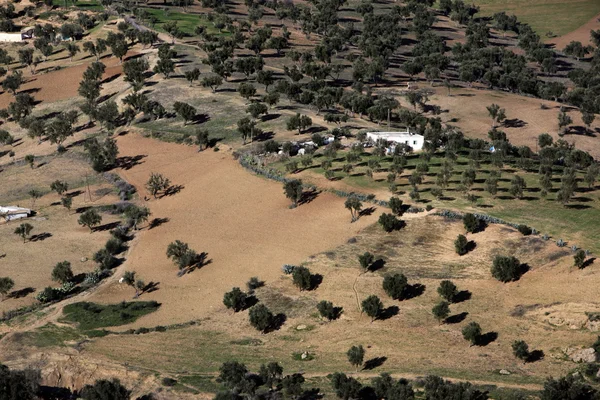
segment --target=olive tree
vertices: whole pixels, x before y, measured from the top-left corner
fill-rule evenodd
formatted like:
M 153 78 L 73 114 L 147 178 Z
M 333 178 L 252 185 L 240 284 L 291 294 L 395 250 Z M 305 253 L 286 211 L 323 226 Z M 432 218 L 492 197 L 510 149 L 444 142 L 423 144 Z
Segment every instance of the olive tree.
M 377 295 L 371 295 L 363 300 L 361 304 L 362 311 L 371 318 L 371 323 L 375 320 L 380 316 L 383 309 L 383 304 Z
M 248 302 L 248 295 L 242 291 L 239 287 L 235 287 L 230 291 L 224 294 L 223 302 L 227 309 L 231 309 L 235 312 L 239 312 L 245 308 Z
M 357 371 L 363 365 L 365 353 L 365 350 L 362 345 L 357 345 L 359 346 L 353 346 L 348 350 L 347 355 L 349 361 L 351 365 L 355 367 Z
M 351 213 L 351 222 L 353 222 L 357 221 L 360 216 L 360 212 L 362 208 L 362 204 L 358 197 L 354 196 L 349 196 L 345 202 L 345 208 L 349 210 Z
M 286 180 L 284 184 L 284 193 L 286 197 L 292 201 L 294 207 L 298 206 L 298 201 L 302 198 L 303 188 L 302 181 L 297 179 L 291 180 Z
M 471 346 L 475 345 L 481 339 L 482 332 L 481 328 L 479 324 L 475 322 L 471 322 L 463 328 L 462 332 L 463 338 L 471 343 Z
M 14 286 L 14 282 L 11 278 L 7 277 L 0 277 L 0 294 L 3 302 L 7 294 L 11 291 Z
M 67 261 L 63 261 L 58 263 L 57 263 L 53 269 L 51 274 L 52 280 L 58 282 L 62 284 L 66 283 L 72 280 L 74 275 L 71 267 L 71 263 Z
M 14 233 L 22 238 L 24 243 L 25 243 L 29 236 L 33 228 L 32 224 L 26 223 L 22 223 L 15 229 Z
M 94 227 L 99 226 L 102 221 L 102 216 L 94 209 L 89 209 L 82 213 L 78 220 L 79 225 L 85 226 L 89 228 L 92 234 Z

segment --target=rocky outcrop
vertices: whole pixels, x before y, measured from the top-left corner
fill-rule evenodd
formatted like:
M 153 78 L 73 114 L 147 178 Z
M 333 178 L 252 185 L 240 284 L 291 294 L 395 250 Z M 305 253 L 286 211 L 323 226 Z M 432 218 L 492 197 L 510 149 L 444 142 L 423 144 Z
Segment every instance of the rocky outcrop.
M 575 348 L 569 347 L 564 350 L 564 353 L 573 361 L 579 363 L 592 363 L 598 361 L 598 355 L 593 348 Z

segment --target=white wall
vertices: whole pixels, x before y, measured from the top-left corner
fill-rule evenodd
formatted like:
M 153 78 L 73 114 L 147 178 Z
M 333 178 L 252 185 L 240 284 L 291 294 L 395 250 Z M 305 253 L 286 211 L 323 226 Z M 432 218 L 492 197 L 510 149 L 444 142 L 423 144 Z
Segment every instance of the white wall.
M 416 134 L 412 134 L 400 132 L 367 132 L 367 138 L 375 142 L 379 139 L 384 139 L 391 142 L 406 144 L 410 146 L 414 151 L 418 151 L 423 149 L 424 143 L 424 136 Z
M 0 33 L 0 42 L 21 42 L 23 41 L 21 35 L 21 33 Z

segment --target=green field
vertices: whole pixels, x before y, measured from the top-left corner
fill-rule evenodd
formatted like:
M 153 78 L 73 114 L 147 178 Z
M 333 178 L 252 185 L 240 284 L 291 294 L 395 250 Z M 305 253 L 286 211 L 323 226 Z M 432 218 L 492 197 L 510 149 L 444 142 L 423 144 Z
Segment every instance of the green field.
M 83 10 L 92 11 L 101 11 L 105 8 L 98 1 L 92 0 L 80 0 L 72 2 L 69 0 L 67 2 L 69 6 L 74 6 Z M 65 0 L 53 0 L 53 6 L 61 7 L 65 7 Z
M 577 177 L 579 181 L 578 190 L 570 203 L 565 206 L 554 199 L 561 184 L 562 168 L 555 168 L 552 181 L 553 187 L 545 199 L 540 196 L 539 175 L 506 165 L 502 168 L 496 197 L 492 197 L 485 189 L 485 180 L 493 168 L 488 160 L 482 160 L 478 169 L 475 182 L 470 191 L 478 199 L 472 205 L 458 189 L 463 171 L 468 168 L 468 159 L 459 156 L 454 166 L 453 175 L 441 199 L 435 198 L 429 191 L 436 186 L 436 174 L 440 171 L 444 158 L 437 155 L 429 160 L 429 171 L 423 177 L 423 183 L 418 185 L 420 200 L 416 203 L 408 198 L 408 193 L 412 190 L 407 180 L 421 160 L 417 155 L 407 156 L 407 164 L 402 175 L 396 179 L 397 192 L 404 200 L 424 208 L 427 204 L 439 208 L 463 210 L 470 210 L 500 218 L 512 223 L 525 224 L 536 229 L 542 234 L 548 234 L 554 242 L 560 238 L 567 242 L 568 246 L 576 245 L 580 248 L 588 249 L 594 253 L 600 252 L 600 230 L 595 222 L 600 220 L 600 199 L 597 187 L 589 191 L 583 180 L 584 173 L 580 171 Z M 339 153 L 332 167 L 337 178 L 363 193 L 388 191 L 387 172 L 380 172 L 372 179 L 365 175 L 368 160 L 375 157 L 364 152 L 361 160 L 349 175 L 340 170 L 345 163 L 345 153 Z M 522 176 L 527 184 L 522 199 L 516 199 L 508 193 L 514 175 Z M 325 174 L 320 165 L 325 158 L 317 153 L 309 170 L 313 173 Z M 385 171 L 391 163 L 389 158 L 384 158 L 381 162 L 381 171 Z M 279 163 L 272 165 L 284 173 L 284 164 Z
M 159 31 L 164 32 L 161 26 L 170 21 L 176 21 L 180 30 L 185 34 L 191 36 L 196 34 L 194 33 L 196 26 L 205 26 L 208 33 L 218 36 L 227 36 L 229 33 L 225 31 L 221 32 L 217 29 L 202 15 L 187 13 L 175 12 L 171 10 L 166 10 L 151 8 L 145 8 L 146 11 L 154 18 L 155 22 L 154 28 Z
M 77 323 L 79 329 L 84 331 L 89 330 L 106 327 L 117 326 L 132 323 L 140 317 L 157 310 L 160 305 L 155 302 L 125 302 L 109 305 L 103 305 L 86 302 L 82 302 L 67 305 L 63 310 L 64 316 L 62 322 L 66 322 Z
M 505 11 L 509 14 L 515 14 L 520 21 L 530 24 L 538 33 L 543 38 L 545 38 L 545 34 L 550 31 L 559 36 L 575 30 L 593 18 L 600 13 L 600 1 L 596 0 L 571 0 L 567 1 L 561 0 L 473 0 L 473 3 L 481 7 L 481 14 L 486 15 L 491 15 L 497 12 Z

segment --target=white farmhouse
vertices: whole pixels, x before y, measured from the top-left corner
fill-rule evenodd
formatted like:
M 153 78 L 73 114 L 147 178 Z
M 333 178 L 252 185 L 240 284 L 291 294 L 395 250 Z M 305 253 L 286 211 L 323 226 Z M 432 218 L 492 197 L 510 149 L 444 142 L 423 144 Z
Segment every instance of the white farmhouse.
M 406 131 L 392 132 L 367 132 L 367 139 L 375 143 L 380 139 L 383 139 L 389 142 L 405 144 L 410 146 L 414 151 L 419 151 L 423 149 L 425 138 L 424 140 L 424 136 L 410 132 L 411 131 L 407 129 Z
M 29 217 L 33 212 L 29 209 L 23 208 L 15 206 L 0 206 L 0 218 L 3 218 L 6 222 L 10 221 Z

